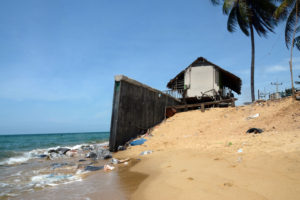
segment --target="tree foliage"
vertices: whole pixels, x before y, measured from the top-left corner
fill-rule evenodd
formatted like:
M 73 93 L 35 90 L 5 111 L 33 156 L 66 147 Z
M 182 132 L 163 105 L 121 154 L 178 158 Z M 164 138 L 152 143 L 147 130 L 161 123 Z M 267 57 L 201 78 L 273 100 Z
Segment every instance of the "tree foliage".
M 297 3 L 299 7 L 300 0 L 279 0 L 280 4 L 274 13 L 275 18 L 280 21 L 286 21 L 285 32 L 285 42 L 288 49 L 295 44 L 292 44 L 293 40 L 293 33 L 295 29 L 297 26 L 297 18 L 299 17 L 300 13 L 300 9 L 297 9 Z M 296 42 L 296 38 L 295 39 L 296 47 L 300 50 L 298 47 L 299 47 L 299 41 L 297 47 L 297 42 L 300 39 L 299 36 Z M 299 26 L 296 31 L 299 32 Z
M 229 16 L 228 17 L 227 28 L 229 32 L 233 32 L 237 30 L 237 25 L 245 35 L 249 37 L 249 30 L 250 26 L 253 26 L 259 36 L 266 36 L 269 31 L 273 32 L 274 27 L 277 25 L 277 21 L 274 19 L 273 14 L 276 10 L 276 6 L 274 0 L 211 0 L 212 4 L 217 5 L 222 4 L 223 8 L 223 13 Z
M 222 4 L 223 13 L 228 16 L 227 26 L 228 32 L 235 32 L 238 26 L 242 32 L 247 36 L 251 36 L 251 89 L 251 95 L 252 101 L 255 101 L 254 82 L 255 49 L 254 38 L 254 29 L 258 35 L 266 37 L 268 32 L 273 32 L 274 27 L 278 24 L 273 15 L 276 9 L 275 0 L 210 0 L 214 5 L 218 5 Z

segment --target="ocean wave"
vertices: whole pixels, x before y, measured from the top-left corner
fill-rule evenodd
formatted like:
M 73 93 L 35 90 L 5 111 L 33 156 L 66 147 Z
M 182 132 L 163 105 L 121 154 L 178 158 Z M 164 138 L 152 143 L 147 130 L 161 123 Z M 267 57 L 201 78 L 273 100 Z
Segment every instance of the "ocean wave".
M 73 150 L 77 150 L 82 148 L 83 147 L 88 146 L 92 146 L 93 148 L 98 147 L 108 146 L 108 142 L 102 142 L 104 143 L 99 143 L 91 145 L 92 144 L 87 144 L 85 143 L 72 146 L 66 146 L 62 147 L 60 146 L 52 147 L 45 149 L 35 149 L 28 152 L 19 153 L 17 153 L 22 155 L 20 155 L 8 158 L 2 161 L 0 161 L 0 165 L 11 165 L 24 163 L 32 159 L 42 158 L 41 157 L 41 155 L 49 155 L 49 150 L 61 148 L 67 148 Z

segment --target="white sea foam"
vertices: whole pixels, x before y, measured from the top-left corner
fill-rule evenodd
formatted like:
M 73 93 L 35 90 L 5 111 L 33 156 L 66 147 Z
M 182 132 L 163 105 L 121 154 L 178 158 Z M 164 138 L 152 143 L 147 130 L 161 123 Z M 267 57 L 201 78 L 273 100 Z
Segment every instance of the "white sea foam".
M 22 156 L 14 157 L 9 158 L 1 162 L 0 161 L 0 165 L 10 165 L 14 164 L 21 163 L 28 161 L 30 158 L 31 160 L 31 157 L 29 153 L 27 151 L 25 154 L 24 152 Z
M 9 185 L 10 184 L 0 182 L 0 186 L 3 187 L 5 187 Z
M 9 165 L 18 164 L 26 162 L 31 159 L 41 158 L 38 156 L 43 155 L 49 155 L 48 151 L 52 149 L 57 149 L 62 147 L 60 146 L 55 146 L 57 147 L 52 147 L 45 149 L 35 149 L 28 152 L 24 152 L 22 155 L 14 157 L 12 157 L 0 162 L 0 165 Z M 102 142 L 104 143 L 92 144 L 94 145 L 88 144 L 80 144 L 72 146 L 65 146 L 62 148 L 68 148 L 72 150 L 76 150 L 81 149 L 82 146 L 89 146 L 94 147 L 95 144 L 97 148 L 98 147 L 107 146 L 108 144 L 108 142 Z M 58 158 L 62 156 L 57 156 Z M 54 158 L 55 160 L 55 157 Z
M 55 186 L 59 184 L 60 183 L 67 183 L 75 181 L 81 180 L 81 178 L 77 176 L 75 176 L 68 174 L 44 174 L 46 175 L 41 175 L 33 176 L 31 179 L 31 184 L 35 187 L 53 186 Z

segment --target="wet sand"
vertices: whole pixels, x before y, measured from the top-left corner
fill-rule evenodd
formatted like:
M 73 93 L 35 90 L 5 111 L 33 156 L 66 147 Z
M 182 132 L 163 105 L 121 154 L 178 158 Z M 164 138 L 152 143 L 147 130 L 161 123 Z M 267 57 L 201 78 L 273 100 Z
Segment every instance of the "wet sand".
M 88 173 L 81 181 L 74 182 L 66 184 L 62 184 L 57 186 L 51 187 L 47 187 L 43 189 L 34 191 L 35 192 L 29 192 L 13 199 L 36 199 L 40 200 L 61 199 L 69 200 L 73 199 L 84 200 L 88 199 L 93 200 L 105 200 L 109 199 L 114 200 L 124 200 L 129 199 L 131 194 L 136 190 L 138 186 L 147 176 L 147 175 L 137 172 L 132 172 L 128 170 L 140 161 L 136 160 L 131 160 L 128 165 L 121 164 L 117 165 L 115 170 L 107 172 L 103 170 Z
M 300 193 L 300 102 L 289 98 L 278 101 L 259 103 L 254 105 L 231 108 L 216 108 L 208 110 L 203 113 L 198 110 L 176 114 L 152 130 L 153 137 L 147 137 L 148 141 L 144 145 L 132 147 L 125 151 L 115 154 L 120 158 L 129 157 L 142 159 L 139 163 L 131 168 L 130 171 L 149 175 L 130 196 L 130 199 L 227 199 L 299 199 Z M 245 134 L 249 128 L 260 128 L 265 131 L 261 134 Z M 141 151 L 153 150 L 153 154 L 140 156 Z M 258 118 L 250 119 L 248 117 L 259 113 Z

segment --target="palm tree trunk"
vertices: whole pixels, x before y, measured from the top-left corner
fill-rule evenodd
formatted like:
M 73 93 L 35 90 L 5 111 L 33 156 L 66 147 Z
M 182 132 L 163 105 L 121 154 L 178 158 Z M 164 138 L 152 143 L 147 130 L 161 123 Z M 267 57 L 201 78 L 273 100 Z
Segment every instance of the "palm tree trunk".
M 254 73 L 255 57 L 255 48 L 254 37 L 254 33 L 252 24 L 250 24 L 251 40 L 251 50 L 252 48 L 251 55 L 251 94 L 252 102 L 256 101 L 255 100 L 254 82 Z
M 293 74 L 292 65 L 293 51 L 295 39 L 295 37 L 298 21 L 298 0 L 296 2 L 296 18 L 294 28 L 292 41 L 291 50 L 290 60 L 289 62 L 291 77 L 292 92 L 292 96 L 295 97 L 295 91 L 294 87 Z

